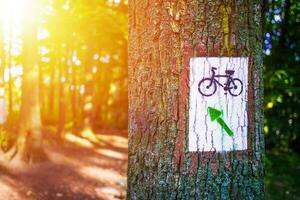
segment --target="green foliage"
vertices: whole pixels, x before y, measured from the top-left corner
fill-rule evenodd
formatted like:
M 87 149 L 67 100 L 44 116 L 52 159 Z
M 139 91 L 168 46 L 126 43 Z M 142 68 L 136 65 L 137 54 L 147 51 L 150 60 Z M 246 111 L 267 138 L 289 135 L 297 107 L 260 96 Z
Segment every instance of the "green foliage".
M 300 2 L 296 0 L 270 0 L 265 2 L 264 51 L 264 59 L 265 69 L 264 74 L 265 96 L 265 111 L 264 130 L 266 137 L 266 146 L 268 150 L 265 162 L 266 166 L 266 199 L 277 200 L 287 199 L 291 200 L 300 198 L 300 183 L 299 179 L 300 175 L 300 131 L 299 133 L 300 125 L 299 121 L 300 105 L 300 48 Z
M 299 187 L 300 185 L 300 157 L 298 154 L 291 152 L 286 153 L 278 152 L 268 152 L 265 162 L 266 164 L 266 181 L 265 179 L 266 187 L 266 199 L 275 200 L 284 200 L 282 199 L 294 200 L 299 199 L 300 193 Z
M 299 130 L 300 126 L 299 122 L 300 104 L 300 81 L 298 80 L 300 76 L 300 37 L 299 39 L 300 31 L 300 3 L 296 0 L 270 0 L 265 3 L 264 50 L 265 55 L 264 58 L 265 69 L 264 73 L 265 97 L 265 122 L 264 129 L 266 136 L 266 140 L 267 148 L 279 148 L 286 151 L 289 149 L 293 149 L 300 152 L 300 137 Z

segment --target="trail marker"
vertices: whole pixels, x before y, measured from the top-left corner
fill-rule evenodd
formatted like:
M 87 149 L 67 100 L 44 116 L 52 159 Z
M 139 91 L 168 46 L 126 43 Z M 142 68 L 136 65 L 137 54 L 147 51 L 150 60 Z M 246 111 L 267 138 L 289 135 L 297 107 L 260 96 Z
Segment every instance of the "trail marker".
M 233 136 L 233 132 L 224 121 L 221 117 L 222 115 L 222 111 L 216 109 L 211 107 L 208 107 L 208 111 L 212 122 L 213 121 L 217 120 L 217 121 L 221 126 L 228 134 L 229 136 Z
M 213 148 L 217 151 L 228 151 L 243 150 L 247 149 L 248 112 L 247 110 L 248 98 L 248 57 L 197 57 L 190 60 L 190 70 L 189 121 L 189 151 L 212 151 Z

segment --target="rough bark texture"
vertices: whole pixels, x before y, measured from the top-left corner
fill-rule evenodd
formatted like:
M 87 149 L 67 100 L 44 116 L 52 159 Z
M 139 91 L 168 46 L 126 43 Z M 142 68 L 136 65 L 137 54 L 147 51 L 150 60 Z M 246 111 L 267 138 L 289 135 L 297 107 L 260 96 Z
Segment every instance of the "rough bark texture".
M 129 159 L 128 182 L 128 199 L 227 199 L 264 199 L 264 186 L 263 182 L 264 174 L 263 164 L 264 152 L 264 143 L 262 131 L 262 60 L 261 29 L 261 2 L 253 0 L 237 1 L 189 0 L 158 1 L 140 0 L 129 0 L 129 7 Z M 248 116 L 249 120 L 248 137 L 248 150 L 225 153 L 208 153 L 200 152 L 194 153 L 188 152 L 188 124 L 189 64 L 190 58 L 200 56 L 249 56 L 251 61 L 249 68 Z

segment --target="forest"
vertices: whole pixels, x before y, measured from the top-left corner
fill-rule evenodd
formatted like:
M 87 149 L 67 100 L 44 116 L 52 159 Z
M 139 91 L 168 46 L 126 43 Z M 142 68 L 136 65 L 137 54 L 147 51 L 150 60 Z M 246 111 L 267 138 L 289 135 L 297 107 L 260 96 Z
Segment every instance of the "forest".
M 128 95 L 128 0 L 123 0 L 1 0 L 0 5 L 0 176 L 0 199 L 50 199 L 124 199 L 126 195 L 127 153 Z M 296 0 L 263 0 L 262 5 L 264 82 L 264 130 L 266 148 L 265 169 L 266 199 L 299 199 L 300 193 L 300 131 L 300 84 L 299 80 L 300 66 L 300 2 Z
M 101 1 L 95 0 L 87 1 L 51 0 L 47 1 L 31 0 L 0 1 L 0 56 L 1 60 L 0 77 L 1 169 L 0 199 L 23 199 L 27 198 L 50 199 L 58 198 L 67 199 L 76 197 L 77 199 L 108 198 L 113 195 L 123 196 L 126 170 L 127 141 L 126 137 L 127 117 L 127 1 L 114 0 L 110 1 Z M 31 176 L 21 172 L 10 174 L 8 169 L 25 169 L 27 165 L 37 167 L 31 170 Z M 7 178 L 16 184 L 11 189 L 6 191 Z M 57 162 L 44 166 L 37 166 L 40 163 L 52 163 L 53 159 Z M 96 169 L 100 170 L 100 174 L 90 178 Z M 58 156 L 54 152 L 69 158 L 70 162 L 62 156 L 60 162 Z M 82 172 L 74 171 L 78 167 Z M 81 189 L 85 185 L 89 185 L 86 189 Z M 119 189 L 111 189 L 112 185 Z M 59 184 L 65 188 L 58 188 Z M 103 173 L 108 174 L 106 179 Z M 92 191 L 84 192 L 92 188 Z M 38 189 L 39 184 L 43 187 Z
M 300 195 L 299 187 L 300 183 L 295 177 L 300 176 L 299 164 L 300 166 L 300 159 L 299 155 L 300 151 L 300 138 L 299 129 L 300 124 L 299 115 L 300 111 L 298 106 L 300 102 L 300 85 L 298 73 L 300 69 L 300 61 L 299 52 L 300 42 L 299 38 L 300 30 L 300 5 L 298 1 L 292 0 L 278 1 L 280 0 L 264 1 L 264 25 L 263 29 L 264 37 L 264 44 L 263 42 L 264 53 L 264 129 L 266 148 L 266 158 L 265 162 L 266 168 L 266 178 L 267 198 L 272 199 L 297 199 Z

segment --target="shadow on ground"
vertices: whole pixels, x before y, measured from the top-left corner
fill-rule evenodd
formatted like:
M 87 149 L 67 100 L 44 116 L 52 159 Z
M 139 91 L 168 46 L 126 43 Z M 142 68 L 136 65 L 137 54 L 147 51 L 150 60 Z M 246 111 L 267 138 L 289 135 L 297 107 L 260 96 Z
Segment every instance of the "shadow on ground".
M 83 137 L 70 134 L 63 143 L 48 142 L 44 145 L 47 153 L 49 155 L 50 161 L 37 165 L 19 169 L 8 167 L 4 167 L 0 168 L 0 199 L 7 200 L 94 200 L 99 199 L 110 200 L 125 199 L 126 193 L 127 152 L 127 133 L 122 135 L 114 134 L 85 134 Z

